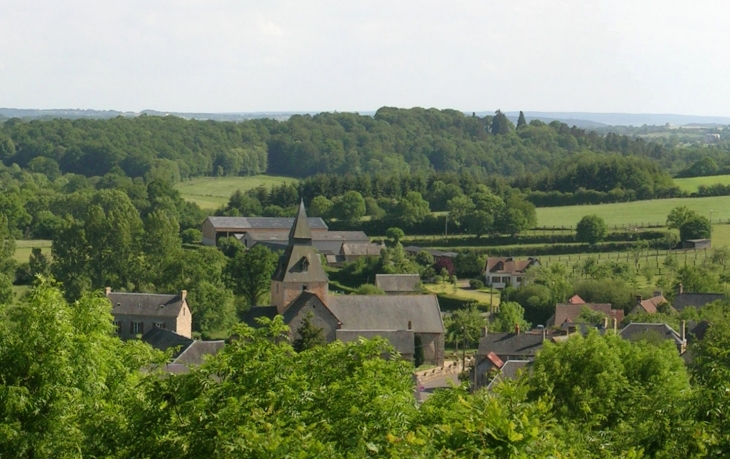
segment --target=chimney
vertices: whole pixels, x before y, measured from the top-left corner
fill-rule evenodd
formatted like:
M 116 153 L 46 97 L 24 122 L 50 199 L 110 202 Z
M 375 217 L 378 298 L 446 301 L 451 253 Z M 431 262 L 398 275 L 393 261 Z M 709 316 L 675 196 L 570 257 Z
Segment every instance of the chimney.
M 184 302 L 186 301 L 187 295 L 187 290 L 181 290 L 180 293 L 181 301 Z
M 341 329 L 342 327 L 342 322 L 338 321 L 337 324 L 337 329 Z
M 488 334 L 488 327 L 486 326 L 484 326 L 481 331 L 481 335 L 482 337 L 486 337 Z
M 658 290 L 655 290 L 653 293 L 653 297 L 657 297 L 662 296 L 662 292 Z
M 613 319 L 613 328 L 614 334 L 617 334 L 617 319 L 615 316 Z
M 637 305 L 641 303 L 642 301 L 642 296 L 640 295 L 636 295 L 635 297 L 635 301 Z
M 686 341 L 686 321 L 684 320 L 682 320 L 680 326 L 681 327 L 680 334 L 680 338 L 683 343 Z
M 516 325 L 515 323 L 515 334 L 518 335 L 520 334 L 520 327 L 518 322 Z
M 409 320 L 408 323 L 407 327 L 409 327 L 406 329 L 411 330 L 412 330 L 412 321 Z
M 105 290 L 105 297 L 108 297 L 110 294 L 112 290 L 111 287 L 105 287 L 104 292 Z
M 603 320 L 603 328 L 605 331 L 608 327 L 608 317 L 604 317 Z
M 680 283 L 678 285 L 678 294 L 682 294 L 683 292 L 683 285 L 684 284 Z

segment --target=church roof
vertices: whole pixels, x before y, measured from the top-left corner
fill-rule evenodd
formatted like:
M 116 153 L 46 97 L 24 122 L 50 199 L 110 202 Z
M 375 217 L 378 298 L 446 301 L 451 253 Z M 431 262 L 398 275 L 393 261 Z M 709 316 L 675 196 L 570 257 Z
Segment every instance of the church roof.
M 401 295 L 397 296 L 379 295 L 337 295 L 327 297 L 327 307 L 342 324 L 342 330 L 376 330 L 381 331 L 408 330 L 409 322 L 414 333 L 445 333 L 438 302 L 436 295 Z
M 289 235 L 290 241 L 295 240 L 299 240 L 303 241 L 308 240 L 311 242 L 312 234 L 310 226 L 307 217 L 303 200 L 302 200 L 296 217 L 293 224 Z

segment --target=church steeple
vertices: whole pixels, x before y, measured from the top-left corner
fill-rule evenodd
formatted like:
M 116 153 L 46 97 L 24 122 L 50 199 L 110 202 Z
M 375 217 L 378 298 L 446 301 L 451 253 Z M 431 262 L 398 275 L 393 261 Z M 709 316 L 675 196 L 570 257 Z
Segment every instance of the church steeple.
M 312 235 L 310 226 L 307 217 L 303 200 L 302 198 L 300 205 L 297 216 L 296 216 L 292 227 L 289 234 L 289 245 L 298 244 L 307 244 L 311 245 L 312 241 Z
M 272 305 L 276 306 L 279 313 L 283 314 L 290 303 L 294 300 L 304 291 L 308 291 L 317 295 L 324 300 L 328 292 L 328 279 L 321 262 L 319 254 L 315 250 L 312 241 L 312 234 L 303 201 L 301 201 L 297 216 L 294 221 L 289 234 L 289 243 L 284 255 L 280 257 L 278 265 L 272 277 L 271 290 Z

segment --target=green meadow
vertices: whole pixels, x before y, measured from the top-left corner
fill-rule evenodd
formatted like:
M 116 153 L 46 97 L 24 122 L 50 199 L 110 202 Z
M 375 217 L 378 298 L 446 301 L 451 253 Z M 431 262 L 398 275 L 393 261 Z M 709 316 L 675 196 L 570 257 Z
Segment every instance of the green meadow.
M 33 248 L 41 248 L 43 253 L 50 256 L 51 252 L 51 246 L 52 244 L 50 240 L 16 240 L 16 248 L 13 259 L 20 263 L 28 262 Z
M 719 197 L 662 199 L 621 203 L 537 208 L 538 227 L 574 227 L 584 215 L 595 214 L 603 218 L 611 229 L 614 225 L 629 226 L 663 225 L 669 212 L 676 206 L 685 206 L 709 218 L 711 210 L 713 222 L 727 222 L 730 217 L 730 196 L 717 196 Z
M 215 209 L 227 203 L 230 196 L 236 190 L 246 191 L 261 186 L 270 187 L 286 183 L 295 183 L 297 179 L 286 177 L 260 175 L 256 176 L 236 177 L 204 177 L 178 183 L 175 187 L 181 194 L 185 200 L 197 203 L 202 209 Z
M 683 178 L 675 178 L 673 182 L 683 190 L 689 192 L 697 192 L 700 185 L 710 186 L 715 184 L 730 185 L 730 175 L 720 175 L 718 176 L 697 177 Z

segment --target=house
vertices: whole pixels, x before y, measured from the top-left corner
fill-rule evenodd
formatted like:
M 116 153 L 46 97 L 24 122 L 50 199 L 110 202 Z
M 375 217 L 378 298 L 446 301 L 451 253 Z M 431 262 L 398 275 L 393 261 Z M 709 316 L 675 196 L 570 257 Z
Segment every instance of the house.
M 375 285 L 389 295 L 409 294 L 418 293 L 420 289 L 420 275 L 416 274 L 376 274 Z
M 653 297 L 645 300 L 643 300 L 641 296 L 637 295 L 636 297 L 636 304 L 632 310 L 630 314 L 645 313 L 652 314 L 656 314 L 660 309 L 664 305 L 665 305 L 672 309 L 667 300 L 660 291 L 655 291 Z
M 619 334 L 622 338 L 634 342 L 640 341 L 659 342 L 663 340 L 669 340 L 674 343 L 677 348 L 680 355 L 685 352 L 687 343 L 686 336 L 686 322 L 682 321 L 681 331 L 678 333 L 668 325 L 663 323 L 631 323 L 622 329 Z
M 681 282 L 678 287 L 678 292 L 675 296 L 672 305 L 674 309 L 680 312 L 687 307 L 693 307 L 699 310 L 701 308 L 710 303 L 724 299 L 725 295 L 721 293 L 694 293 L 684 292 Z
M 105 290 L 105 296 L 112 304 L 112 313 L 117 332 L 122 339 L 130 339 L 135 337 L 155 328 L 161 328 L 169 330 L 187 338 L 192 337 L 192 315 L 187 302 L 187 293 L 184 289 L 178 294 L 171 295 L 167 294 L 112 292 L 108 286 Z
M 537 353 L 542 348 L 544 340 L 548 339 L 547 331 L 543 329 L 536 332 L 520 333 L 519 327 L 515 327 L 515 332 L 503 333 L 489 333 L 485 329 L 480 339 L 476 359 L 476 387 L 483 387 L 491 381 L 493 372 L 501 368 L 501 362 L 512 360 L 521 360 L 532 361 Z
M 257 326 L 259 317 L 272 318 L 279 314 L 289 327 L 292 338 L 296 339 L 305 318 L 310 317 L 310 323 L 322 330 L 327 342 L 338 340 L 347 341 L 378 336 L 388 339 L 403 358 L 413 358 L 417 345 L 422 347 L 426 362 L 441 365 L 444 359 L 444 329 L 437 297 L 433 295 L 330 295 L 328 278 L 314 249 L 312 232 L 302 203 L 290 231 L 287 249 L 281 257 L 272 278 L 271 287 L 272 305 L 252 307 L 243 320 L 251 326 Z
M 233 236 L 237 234 L 256 233 L 282 233 L 285 237 L 294 222 L 294 218 L 264 217 L 228 217 L 210 216 L 202 223 L 202 244 L 216 247 L 219 238 Z M 325 232 L 329 229 L 324 221 L 320 218 L 309 218 L 309 226 L 314 233 Z
M 591 311 L 601 313 L 610 320 L 616 319 L 619 323 L 623 320 L 624 316 L 623 310 L 619 309 L 612 309 L 611 303 L 579 303 L 575 304 L 567 303 L 556 303 L 555 314 L 548 319 L 546 326 L 550 327 L 555 326 L 559 327 L 566 323 L 576 323 L 581 322 L 580 316 L 585 307 Z
M 379 257 L 382 251 L 385 247 L 385 245 L 381 243 L 361 242 L 349 242 L 342 244 L 340 255 L 345 262 L 353 262 L 363 257 Z
M 524 371 L 528 371 L 533 362 L 529 360 L 507 360 L 487 385 L 487 390 L 491 390 L 504 380 L 515 380 Z
M 707 249 L 711 248 L 711 239 L 692 239 L 690 240 L 686 240 L 681 242 L 681 248 L 686 249 L 692 249 L 696 250 L 701 249 Z
M 585 302 L 578 294 L 575 295 L 567 300 L 567 303 L 575 305 L 576 304 L 585 304 Z
M 536 258 L 530 258 L 523 260 L 516 260 L 511 257 L 489 257 L 486 262 L 485 269 L 485 275 L 486 285 L 499 289 L 502 289 L 508 286 L 513 286 L 518 287 L 525 284 L 526 280 L 525 276 L 527 270 L 533 267 L 540 266 L 540 261 Z
M 146 342 L 158 350 L 165 351 L 172 348 L 174 350 L 171 361 L 165 365 L 164 370 L 169 373 L 188 373 L 190 366 L 201 365 L 204 361 L 206 356 L 216 354 L 225 346 L 225 342 L 221 340 L 211 341 L 207 341 L 193 340 L 168 330 L 160 328 L 154 328 L 146 332 L 142 337 L 142 341 Z

